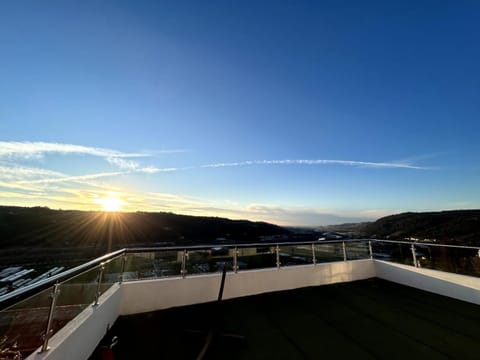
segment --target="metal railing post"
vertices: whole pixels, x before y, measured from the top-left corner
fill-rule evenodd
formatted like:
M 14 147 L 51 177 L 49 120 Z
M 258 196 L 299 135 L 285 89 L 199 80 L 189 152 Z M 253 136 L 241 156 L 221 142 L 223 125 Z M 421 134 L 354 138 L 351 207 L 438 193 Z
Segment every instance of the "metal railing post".
M 281 264 L 280 259 L 280 249 L 278 243 L 275 248 L 276 256 L 276 263 L 277 269 L 280 269 Z
M 342 241 L 343 256 L 343 260 L 346 261 L 347 261 L 347 253 L 345 241 Z
M 373 259 L 373 254 L 372 241 L 369 241 L 368 243 L 369 249 L 369 253 L 370 259 Z
M 102 262 L 99 270 L 97 282 L 97 290 L 96 292 L 93 306 L 97 306 L 100 295 L 100 289 L 103 277 L 103 275 L 105 268 L 105 263 Z
M 187 271 L 187 266 L 188 252 L 185 248 L 183 251 L 182 258 L 181 271 L 181 275 L 184 279 L 186 277 Z
M 238 250 L 236 246 L 233 251 L 233 269 L 234 273 L 237 273 L 238 271 Z
M 50 294 L 51 300 L 51 302 L 49 311 L 47 324 L 46 329 L 44 336 L 44 340 L 40 352 L 44 352 L 49 350 L 48 346 L 53 318 L 53 316 L 56 304 L 57 299 L 60 292 L 58 282 L 53 286 L 52 293 Z
M 119 283 L 121 284 L 123 281 L 125 269 L 126 265 L 127 255 L 126 253 L 124 254 L 123 255 L 121 269 L 121 271 L 119 277 Z
M 418 264 L 416 254 L 415 247 L 413 243 L 411 246 L 412 255 L 413 257 L 413 263 L 414 267 L 418 267 Z
M 316 265 L 316 257 L 315 248 L 315 244 L 312 243 L 311 245 L 312 251 L 312 259 L 313 265 Z

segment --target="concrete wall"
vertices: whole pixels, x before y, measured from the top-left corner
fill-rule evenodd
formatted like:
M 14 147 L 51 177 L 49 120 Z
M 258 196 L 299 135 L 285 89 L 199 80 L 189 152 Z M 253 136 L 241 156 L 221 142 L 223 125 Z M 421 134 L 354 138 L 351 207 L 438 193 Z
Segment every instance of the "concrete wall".
M 106 333 L 108 327 L 113 325 L 119 314 L 119 308 L 122 290 L 120 285 L 115 284 L 102 295 L 97 306 L 89 306 L 52 337 L 49 342 L 49 351 L 42 353 L 35 352 L 26 359 L 31 360 L 85 360 L 90 356 L 100 341 Z
M 473 277 L 427 269 L 417 268 L 410 266 L 383 261 L 375 260 L 375 271 L 377 277 L 383 279 L 438 294 L 477 304 L 480 304 L 480 278 Z
M 227 274 L 223 297 L 225 299 L 283 290 L 365 279 L 375 277 L 375 271 L 373 261 L 368 259 L 355 261 L 326 263 L 314 265 L 245 271 Z M 191 276 L 183 278 L 158 279 L 127 282 L 122 284 L 123 293 L 120 308 L 120 314 L 125 315 L 153 311 L 173 307 L 213 301 L 217 300 L 221 278 L 221 273 Z

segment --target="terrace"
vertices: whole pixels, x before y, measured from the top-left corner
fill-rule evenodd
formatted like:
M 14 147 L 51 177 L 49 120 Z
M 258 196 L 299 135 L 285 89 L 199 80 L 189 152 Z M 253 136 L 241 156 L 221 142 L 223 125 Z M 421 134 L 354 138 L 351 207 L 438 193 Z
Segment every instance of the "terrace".
M 209 359 L 221 358 L 227 351 L 229 358 L 315 358 L 320 355 L 353 356 L 364 358 L 402 357 L 406 356 L 436 358 L 473 358 L 478 337 L 475 332 L 480 291 L 478 248 L 377 240 L 341 240 L 310 243 L 250 244 L 213 247 L 126 249 L 118 251 L 0 297 L 0 335 L 4 340 L 0 348 L 10 352 L 9 359 L 20 353 L 30 359 L 98 359 L 98 345 L 108 344 L 113 336 L 118 336 L 118 344 L 112 348 L 118 360 L 136 357 L 196 358 L 210 330 L 214 330 L 211 344 L 206 353 Z M 216 304 L 222 277 L 219 271 L 223 266 L 227 267 L 222 303 Z M 242 339 L 221 336 L 224 332 L 242 335 Z
M 207 353 L 207 359 L 278 359 L 355 358 L 366 359 L 397 359 L 414 358 L 437 359 L 459 358 L 463 359 L 477 358 L 477 350 L 480 339 L 478 328 L 480 313 L 475 305 L 379 279 L 372 279 L 353 282 L 298 289 L 233 299 L 223 302 L 220 311 L 221 319 L 220 328 Z M 217 310 L 210 303 L 169 309 L 150 313 L 120 317 L 104 340 L 109 341 L 114 336 L 118 336 L 118 343 L 113 349 L 117 359 L 158 358 L 195 359 L 201 351 Z M 243 339 L 222 336 L 221 333 L 242 335 Z

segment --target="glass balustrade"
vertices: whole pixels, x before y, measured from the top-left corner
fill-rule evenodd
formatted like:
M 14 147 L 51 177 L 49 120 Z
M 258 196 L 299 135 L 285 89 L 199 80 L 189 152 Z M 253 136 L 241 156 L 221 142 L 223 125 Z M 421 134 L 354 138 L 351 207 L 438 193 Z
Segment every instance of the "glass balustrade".
M 370 254 L 369 243 L 368 241 L 356 241 L 354 242 L 345 242 L 346 254 L 346 256 L 347 260 L 351 260 L 366 259 L 370 258 Z
M 412 250 L 412 243 L 388 242 L 375 242 L 373 246 L 374 258 L 380 260 L 385 260 L 397 263 L 408 265 L 414 265 L 414 260 Z M 421 256 L 422 252 L 416 249 L 416 255 Z
M 431 247 L 419 246 L 415 246 L 417 263 L 418 267 L 431 269 L 473 276 L 480 276 L 480 263 L 479 250 L 475 249 L 448 247 Z
M 0 338 L 4 344 L 0 348 L 2 351 L 22 354 L 18 359 L 23 358 L 41 346 L 43 342 L 50 309 L 52 289 L 48 288 L 12 306 L 0 311 Z
M 313 245 L 315 248 L 316 262 L 319 263 L 336 261 L 340 261 L 344 260 L 344 258 L 342 242 L 334 243 L 323 243 L 319 242 Z
M 312 264 L 313 262 L 313 252 L 312 245 L 309 244 L 305 245 L 301 245 L 279 246 L 280 262 L 281 266 L 290 266 Z
M 125 255 L 125 263 L 123 275 L 123 281 L 143 279 L 153 278 L 156 277 L 155 268 L 154 263 L 155 265 L 156 252 L 141 252 L 139 253 L 129 253 Z
M 23 358 L 43 344 L 48 327 L 50 337 L 89 306 L 94 306 L 99 297 L 115 283 L 145 279 L 188 276 L 187 277 L 218 272 L 226 265 L 227 271 L 239 272 L 257 269 L 287 268 L 302 265 L 310 265 L 338 261 L 374 258 L 413 266 L 450 272 L 467 275 L 480 276 L 480 253 L 478 248 L 459 247 L 377 240 L 320 241 L 304 244 L 265 244 L 221 246 L 213 246 L 209 248 L 159 249 L 152 251 L 128 250 L 123 254 L 95 263 L 82 272 L 70 277 L 58 277 L 62 280 L 0 311 L 0 351 L 20 352 Z M 53 308 L 51 298 L 55 299 Z
M 126 254 L 123 261 L 125 262 L 122 280 L 126 281 L 142 279 L 179 276 L 181 272 L 181 268 L 183 251 L 169 250 L 164 251 L 142 252 L 134 252 Z
M 254 247 L 239 247 L 238 249 L 237 262 L 239 271 L 246 270 L 276 267 L 276 246 L 256 246 Z
M 64 326 L 65 324 L 76 316 L 88 306 L 90 306 L 94 303 L 97 291 L 101 265 L 97 266 L 67 280 L 60 283 L 58 289 L 59 290 L 56 301 L 56 305 L 53 312 L 52 331 L 52 335 Z

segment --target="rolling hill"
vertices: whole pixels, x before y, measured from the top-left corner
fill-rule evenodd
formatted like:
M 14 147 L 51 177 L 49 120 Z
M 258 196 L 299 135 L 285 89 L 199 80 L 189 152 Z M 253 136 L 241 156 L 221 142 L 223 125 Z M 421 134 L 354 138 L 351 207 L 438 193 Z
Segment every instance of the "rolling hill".
M 138 212 L 132 213 L 118 213 L 58 210 L 41 207 L 28 208 L 20 207 L 0 206 L 0 263 L 11 263 L 20 257 L 28 262 L 39 261 L 51 262 L 52 258 L 59 256 L 84 260 L 113 250 L 131 246 L 152 246 L 162 244 L 187 244 L 191 245 L 220 242 L 256 242 L 259 236 L 278 235 L 287 235 L 289 231 L 281 227 L 267 223 L 211 217 L 200 217 L 161 213 Z
M 359 232 L 365 236 L 375 236 L 379 238 L 402 239 L 406 238 L 427 239 L 435 240 L 442 243 L 460 244 L 467 245 L 480 245 L 480 210 L 456 210 L 452 211 L 430 212 L 417 213 L 410 212 L 384 217 L 374 222 L 366 224 Z

